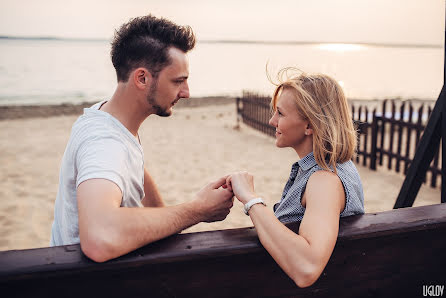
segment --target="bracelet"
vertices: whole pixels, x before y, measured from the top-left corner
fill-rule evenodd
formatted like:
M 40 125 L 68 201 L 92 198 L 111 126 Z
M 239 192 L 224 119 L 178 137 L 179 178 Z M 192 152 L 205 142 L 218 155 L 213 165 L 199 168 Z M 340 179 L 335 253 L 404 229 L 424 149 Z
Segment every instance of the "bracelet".
M 262 205 L 266 206 L 262 198 L 258 197 L 253 199 L 252 199 L 245 204 L 244 207 L 244 213 L 249 216 L 249 211 L 253 205 L 258 204 L 264 204 Z

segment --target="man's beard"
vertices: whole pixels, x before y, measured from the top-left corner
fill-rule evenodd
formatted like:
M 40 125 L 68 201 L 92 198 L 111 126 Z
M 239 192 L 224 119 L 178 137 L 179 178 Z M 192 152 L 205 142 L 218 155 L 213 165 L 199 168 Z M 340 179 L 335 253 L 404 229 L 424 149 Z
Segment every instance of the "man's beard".
M 161 117 L 167 117 L 171 115 L 172 113 L 166 109 L 163 109 L 156 101 L 157 85 L 158 81 L 156 78 L 152 83 L 147 97 L 147 101 L 152 107 L 155 111 L 155 114 Z

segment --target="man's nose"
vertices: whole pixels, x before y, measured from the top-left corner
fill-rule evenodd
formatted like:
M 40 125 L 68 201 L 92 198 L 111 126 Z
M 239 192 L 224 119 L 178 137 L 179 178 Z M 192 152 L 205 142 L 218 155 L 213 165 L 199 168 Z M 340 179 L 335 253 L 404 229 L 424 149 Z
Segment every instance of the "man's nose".
M 189 98 L 190 94 L 189 91 L 189 87 L 187 81 L 182 84 L 182 88 L 181 88 L 179 96 L 181 98 Z

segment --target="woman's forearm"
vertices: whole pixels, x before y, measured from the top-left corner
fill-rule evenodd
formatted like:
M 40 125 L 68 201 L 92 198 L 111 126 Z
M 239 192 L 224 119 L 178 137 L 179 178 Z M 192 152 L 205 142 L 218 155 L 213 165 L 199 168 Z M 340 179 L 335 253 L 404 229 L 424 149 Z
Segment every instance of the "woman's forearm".
M 252 206 L 249 214 L 257 231 L 259 239 L 264 247 L 271 255 L 278 264 L 285 272 L 300 287 L 305 287 L 311 285 L 319 276 L 322 271 L 325 264 L 319 264 L 317 254 L 313 253 L 317 250 L 303 237 L 295 233 L 289 229 L 276 218 L 272 210 L 260 204 Z

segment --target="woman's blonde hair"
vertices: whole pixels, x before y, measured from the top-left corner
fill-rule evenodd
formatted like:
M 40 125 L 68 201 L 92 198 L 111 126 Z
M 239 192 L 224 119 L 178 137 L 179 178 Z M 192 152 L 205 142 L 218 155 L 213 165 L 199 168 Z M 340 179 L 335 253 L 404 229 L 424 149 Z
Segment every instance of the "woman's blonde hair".
M 336 163 L 342 163 L 352 159 L 355 154 L 357 139 L 357 133 L 354 127 L 346 98 L 342 89 L 338 83 L 332 78 L 323 74 L 310 74 L 302 73 L 291 77 L 285 80 L 282 80 L 283 75 L 288 73 L 289 68 L 280 71 L 278 76 L 281 83 L 277 85 L 272 98 L 271 105 L 275 111 L 277 101 L 283 89 L 291 90 L 295 96 L 295 101 L 298 111 L 303 118 L 309 122 L 313 132 L 313 153 L 317 164 L 326 170 L 333 170 L 336 174 Z

